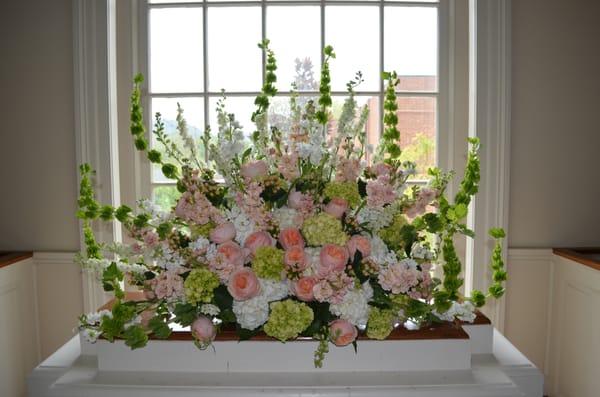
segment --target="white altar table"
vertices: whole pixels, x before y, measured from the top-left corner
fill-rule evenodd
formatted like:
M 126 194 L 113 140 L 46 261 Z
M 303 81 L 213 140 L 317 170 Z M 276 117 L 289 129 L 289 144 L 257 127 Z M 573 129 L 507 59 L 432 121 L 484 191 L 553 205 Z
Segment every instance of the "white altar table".
M 403 397 L 542 397 L 543 377 L 539 370 L 528 360 L 503 336 L 489 325 L 466 325 L 462 327 L 469 336 L 467 347 L 469 354 L 466 369 L 461 361 L 455 365 L 456 369 L 439 370 L 452 363 L 453 355 L 443 354 L 448 346 L 463 346 L 462 342 L 449 341 L 447 346 L 433 344 L 426 340 L 412 341 L 396 341 L 399 350 L 394 353 L 403 370 L 393 370 L 388 363 L 378 369 L 377 362 L 371 363 L 372 367 L 359 370 L 341 369 L 340 363 L 348 358 L 335 352 L 336 348 L 332 346 L 325 362 L 335 369 L 306 370 L 289 362 L 307 359 L 280 355 L 279 370 L 274 372 L 272 360 L 280 346 L 290 346 L 273 343 L 267 356 L 255 358 L 255 366 L 237 367 L 235 372 L 226 368 L 205 372 L 197 368 L 183 371 L 168 364 L 176 358 L 164 352 L 170 341 L 151 341 L 147 348 L 131 352 L 120 341 L 113 345 L 105 341 L 92 345 L 82 342 L 77 335 L 35 369 L 28 379 L 29 397 L 110 397 L 114 396 L 133 397 L 176 397 L 199 396 L 234 397 L 277 396 L 384 397 L 388 396 Z M 425 356 L 439 354 L 439 363 L 423 361 L 420 365 L 431 365 L 432 369 L 406 370 L 406 363 L 411 361 L 410 355 L 402 350 L 411 343 L 417 343 L 406 350 L 424 349 Z M 179 359 L 188 360 L 195 355 L 199 361 L 215 360 L 215 356 L 227 354 L 216 341 L 216 350 L 197 351 L 192 345 L 178 353 Z M 237 345 L 239 354 L 252 354 L 253 343 L 243 342 Z M 374 358 L 367 344 L 359 342 L 359 353 Z M 312 354 L 311 348 L 307 345 L 305 350 Z M 138 353 L 140 360 L 132 360 Z

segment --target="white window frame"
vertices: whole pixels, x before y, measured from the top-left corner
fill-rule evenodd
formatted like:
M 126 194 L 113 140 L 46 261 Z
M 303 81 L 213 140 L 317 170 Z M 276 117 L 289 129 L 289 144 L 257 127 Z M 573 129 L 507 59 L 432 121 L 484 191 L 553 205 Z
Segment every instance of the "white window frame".
M 120 63 L 126 67 L 125 71 L 115 69 L 116 33 L 115 0 L 88 2 L 84 0 L 73 0 L 74 20 L 74 70 L 76 115 L 77 159 L 79 163 L 88 162 L 98 171 L 97 178 L 99 200 L 117 206 L 121 198 L 128 203 L 140 197 L 150 197 L 150 185 L 150 166 L 149 162 L 133 150 L 133 146 L 117 147 L 119 137 L 116 133 L 117 127 L 126 134 L 126 106 L 121 106 L 117 121 L 116 79 L 117 71 L 121 82 L 130 82 L 137 71 L 146 70 L 143 64 L 147 50 L 147 41 L 138 38 L 148 37 L 143 0 L 134 0 L 117 5 L 129 10 L 130 37 L 126 47 L 130 58 Z M 467 246 L 465 278 L 467 294 L 473 288 L 486 290 L 489 283 L 488 258 L 492 248 L 487 237 L 488 227 L 508 227 L 508 201 L 510 126 L 510 0 L 469 0 L 472 37 L 470 41 L 470 106 L 469 135 L 479 137 L 483 145 L 482 160 L 482 182 L 479 195 L 474 200 L 468 222 L 479 237 Z M 454 14 L 458 3 L 465 0 L 440 0 L 438 14 L 439 50 L 437 117 L 437 161 L 440 168 L 455 169 L 457 160 L 466 149 L 460 126 L 454 120 L 455 69 L 461 66 L 454 55 L 456 48 L 465 44 L 455 39 Z M 96 308 L 103 299 L 102 288 L 85 277 L 86 311 Z M 119 153 L 122 158 L 134 158 L 134 171 L 129 179 L 119 183 Z M 486 310 L 499 329 L 503 328 L 504 309 L 502 300 Z M 116 226 L 111 225 L 101 231 L 101 241 L 118 241 L 120 232 Z M 149 109 L 148 96 L 145 96 L 145 109 Z M 456 186 L 450 186 L 449 193 L 453 193 Z M 118 188 L 134 186 L 128 191 Z

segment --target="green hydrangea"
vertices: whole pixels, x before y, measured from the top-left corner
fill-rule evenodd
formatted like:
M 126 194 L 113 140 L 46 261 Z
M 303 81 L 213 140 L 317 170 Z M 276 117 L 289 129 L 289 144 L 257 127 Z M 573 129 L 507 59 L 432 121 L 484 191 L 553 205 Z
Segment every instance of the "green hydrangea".
M 184 286 L 186 298 L 189 303 L 194 304 L 201 302 L 204 303 L 210 303 L 213 297 L 213 292 L 220 284 L 218 276 L 207 268 L 199 268 L 191 271 L 184 283 Z
M 408 222 L 402 213 L 398 213 L 394 215 L 391 225 L 384 228 L 379 231 L 379 236 L 386 244 L 392 251 L 397 251 L 403 248 L 403 242 L 401 238 L 402 235 L 401 230 Z
M 367 336 L 372 339 L 383 340 L 387 338 L 393 329 L 393 325 L 394 315 L 393 311 L 380 309 L 376 307 L 371 307 L 368 320 L 367 327 Z
M 347 242 L 348 237 L 344 231 L 340 220 L 326 213 L 320 213 L 305 220 L 301 229 L 308 245 L 313 246 L 318 246 L 326 244 L 332 244 L 343 245 Z
M 360 196 L 357 183 L 353 182 L 344 182 L 334 181 L 327 184 L 323 192 L 325 197 L 329 199 L 332 199 L 336 197 L 342 198 L 348 201 L 350 207 L 356 207 L 360 204 L 361 200 L 361 196 Z
M 262 278 L 269 279 L 280 280 L 282 277 L 282 273 L 284 269 L 284 251 L 271 246 L 264 246 L 258 248 L 255 253 L 254 258 L 252 261 L 252 268 L 257 276 Z
M 290 300 L 287 300 L 270 303 L 271 312 L 268 321 L 264 326 L 264 330 L 266 334 L 282 341 L 284 341 L 296 338 L 302 332 L 309 327 L 313 320 L 314 316 L 312 309 L 306 304 Z

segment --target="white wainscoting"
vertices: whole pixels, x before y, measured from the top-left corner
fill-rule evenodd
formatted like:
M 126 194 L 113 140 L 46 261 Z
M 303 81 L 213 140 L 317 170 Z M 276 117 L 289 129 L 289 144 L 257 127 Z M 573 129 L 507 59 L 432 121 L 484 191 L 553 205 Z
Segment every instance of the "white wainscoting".
M 553 254 L 550 249 L 509 249 L 508 260 L 508 269 L 509 277 L 507 285 L 505 334 L 511 342 L 543 371 L 545 378 L 545 393 L 551 397 L 596 397 L 600 388 L 599 370 L 600 366 L 600 271 Z
M 37 320 L 37 307 L 34 262 L 30 257 L 0 269 L 0 397 L 22 397 L 26 396 L 25 380 L 30 371 L 39 363 L 40 355 Z
M 36 252 L 33 258 L 35 265 L 37 288 L 37 299 L 39 310 L 40 347 L 42 360 L 49 356 L 76 334 L 75 329 L 79 317 L 83 312 L 82 271 L 80 265 L 74 262 L 75 253 L 58 253 Z

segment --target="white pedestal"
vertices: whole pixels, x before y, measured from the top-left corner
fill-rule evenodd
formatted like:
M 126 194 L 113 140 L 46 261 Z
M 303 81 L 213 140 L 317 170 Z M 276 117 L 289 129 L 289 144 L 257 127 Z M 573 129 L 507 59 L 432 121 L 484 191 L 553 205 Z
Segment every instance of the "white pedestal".
M 80 344 L 77 336 L 32 372 L 28 383 L 31 397 L 71 397 L 78 396 L 95 397 L 130 396 L 134 397 L 227 396 L 236 397 L 273 396 L 340 396 L 449 397 L 505 397 L 514 396 L 541 397 L 543 380 L 539 371 L 500 334 L 488 325 L 473 325 L 465 328 L 471 339 L 434 342 L 430 340 L 373 342 L 360 341 L 357 356 L 351 347 L 338 349 L 332 345 L 324 368 L 316 370 L 312 367 L 313 342 L 298 342 L 283 344 L 276 342 L 217 342 L 216 350 L 198 351 L 190 342 L 154 341 L 147 348 L 132 352 L 121 344 L 99 343 L 95 345 Z

